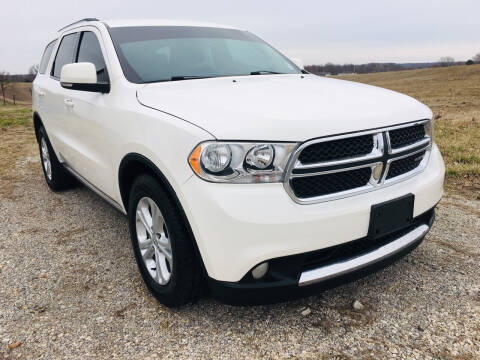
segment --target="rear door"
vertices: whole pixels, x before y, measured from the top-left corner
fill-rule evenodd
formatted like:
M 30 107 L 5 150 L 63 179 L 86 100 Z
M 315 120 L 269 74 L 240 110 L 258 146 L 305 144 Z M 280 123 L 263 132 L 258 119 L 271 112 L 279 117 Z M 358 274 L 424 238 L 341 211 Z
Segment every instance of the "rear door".
M 50 139 L 57 154 L 60 155 L 60 160 L 67 159 L 68 151 L 75 139 L 74 134 L 70 126 L 71 118 L 73 115 L 72 108 L 66 101 L 66 94 L 67 90 L 61 87 L 60 82 L 60 76 L 62 67 L 67 64 L 74 62 L 79 33 L 73 32 L 63 36 L 57 49 L 51 69 L 49 78 L 45 80 L 43 91 L 44 113 L 42 117 L 45 123 L 47 132 Z
M 35 111 L 39 114 L 41 118 L 48 121 L 44 115 L 45 107 L 45 103 L 46 89 L 48 86 L 50 79 L 49 75 L 46 74 L 49 63 L 52 56 L 53 51 L 57 42 L 57 38 L 48 44 L 45 49 L 40 63 L 38 73 L 33 83 L 32 88 L 32 95 L 33 107 Z

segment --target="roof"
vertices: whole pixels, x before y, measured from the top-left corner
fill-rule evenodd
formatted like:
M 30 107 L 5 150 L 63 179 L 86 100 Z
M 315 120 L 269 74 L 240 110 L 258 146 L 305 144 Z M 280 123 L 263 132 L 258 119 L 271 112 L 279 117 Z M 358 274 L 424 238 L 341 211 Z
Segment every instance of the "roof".
M 203 27 L 207 27 L 242 30 L 241 29 L 228 25 L 223 25 L 205 22 L 202 22 L 187 20 L 159 19 L 121 19 L 107 20 L 105 21 L 94 18 L 86 18 L 74 22 L 58 30 L 60 32 L 67 30 L 74 26 L 78 27 L 90 23 L 102 23 L 110 27 L 123 27 L 146 26 L 182 26 Z
M 232 26 L 227 25 L 223 25 L 205 22 L 200 22 L 188 20 L 159 19 L 117 19 L 113 20 L 101 21 L 106 24 L 110 27 L 120 27 L 143 26 L 184 26 L 207 27 L 225 28 L 232 29 L 239 29 Z

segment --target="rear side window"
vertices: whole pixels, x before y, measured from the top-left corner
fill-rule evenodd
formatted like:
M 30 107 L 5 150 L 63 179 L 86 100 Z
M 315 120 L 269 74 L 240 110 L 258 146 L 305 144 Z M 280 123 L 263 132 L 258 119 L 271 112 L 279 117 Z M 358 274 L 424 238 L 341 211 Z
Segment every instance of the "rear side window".
M 64 65 L 69 64 L 74 62 L 74 54 L 77 41 L 78 33 L 73 33 L 75 34 L 70 34 L 63 37 L 62 39 L 56 55 L 55 61 L 53 66 L 52 75 L 57 78 L 60 78 L 61 70 Z
M 94 64 L 96 68 L 97 74 L 97 78 L 98 82 L 108 82 L 108 75 L 105 62 L 99 42 L 96 36 L 93 32 L 83 32 L 81 37 L 79 49 L 78 51 L 77 62 L 90 62 Z
M 40 74 L 44 74 L 46 70 L 48 64 L 51 57 L 52 52 L 57 41 L 58 40 L 54 40 L 47 45 L 44 51 L 40 64 L 39 68 L 39 72 Z

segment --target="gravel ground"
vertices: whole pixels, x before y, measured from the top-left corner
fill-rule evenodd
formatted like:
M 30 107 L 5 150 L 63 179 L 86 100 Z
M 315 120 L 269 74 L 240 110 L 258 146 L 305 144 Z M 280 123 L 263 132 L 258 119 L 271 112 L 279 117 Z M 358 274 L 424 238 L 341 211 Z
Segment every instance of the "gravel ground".
M 137 271 L 130 244 L 126 218 L 83 187 L 59 194 L 52 193 L 44 182 L 37 156 L 18 162 L 11 179 L 12 191 L 4 191 L 0 198 L 0 359 L 107 358 L 145 359 L 168 358 L 289 358 L 342 359 L 375 358 L 461 359 L 480 358 L 480 272 L 478 264 L 480 252 L 480 202 L 459 198 L 445 198 L 438 207 L 437 222 L 424 243 L 414 252 L 387 269 L 356 282 L 301 300 L 275 305 L 255 307 L 233 307 L 220 304 L 208 298 L 178 310 L 170 310 L 157 303 L 148 293 Z

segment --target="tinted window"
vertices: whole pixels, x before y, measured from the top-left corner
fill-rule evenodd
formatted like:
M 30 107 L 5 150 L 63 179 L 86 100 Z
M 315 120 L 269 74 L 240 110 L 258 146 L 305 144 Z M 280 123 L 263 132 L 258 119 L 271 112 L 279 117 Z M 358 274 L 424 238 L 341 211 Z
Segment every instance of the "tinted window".
M 83 32 L 81 39 L 78 53 L 77 62 L 90 62 L 94 64 L 96 68 L 97 72 L 97 78 L 98 82 L 108 82 L 108 76 L 105 63 L 99 42 L 96 36 L 93 32 Z
M 47 45 L 44 51 L 40 64 L 39 68 L 39 72 L 40 74 L 44 74 L 45 72 L 52 53 L 54 47 L 56 43 L 56 40 L 53 41 Z
M 258 74 L 279 73 L 301 73 L 300 69 L 268 44 L 249 32 L 230 29 L 202 27 L 166 26 L 146 26 L 144 27 L 128 27 L 110 28 L 109 30 L 124 73 L 129 81 L 137 83 L 178 80 L 199 77 L 211 77 Z
M 70 34 L 65 36 L 62 40 L 58 49 L 53 68 L 52 75 L 55 77 L 60 78 L 61 71 L 62 67 L 66 64 L 73 63 L 74 57 L 74 52 L 76 45 L 77 33 L 73 33 L 75 34 Z

